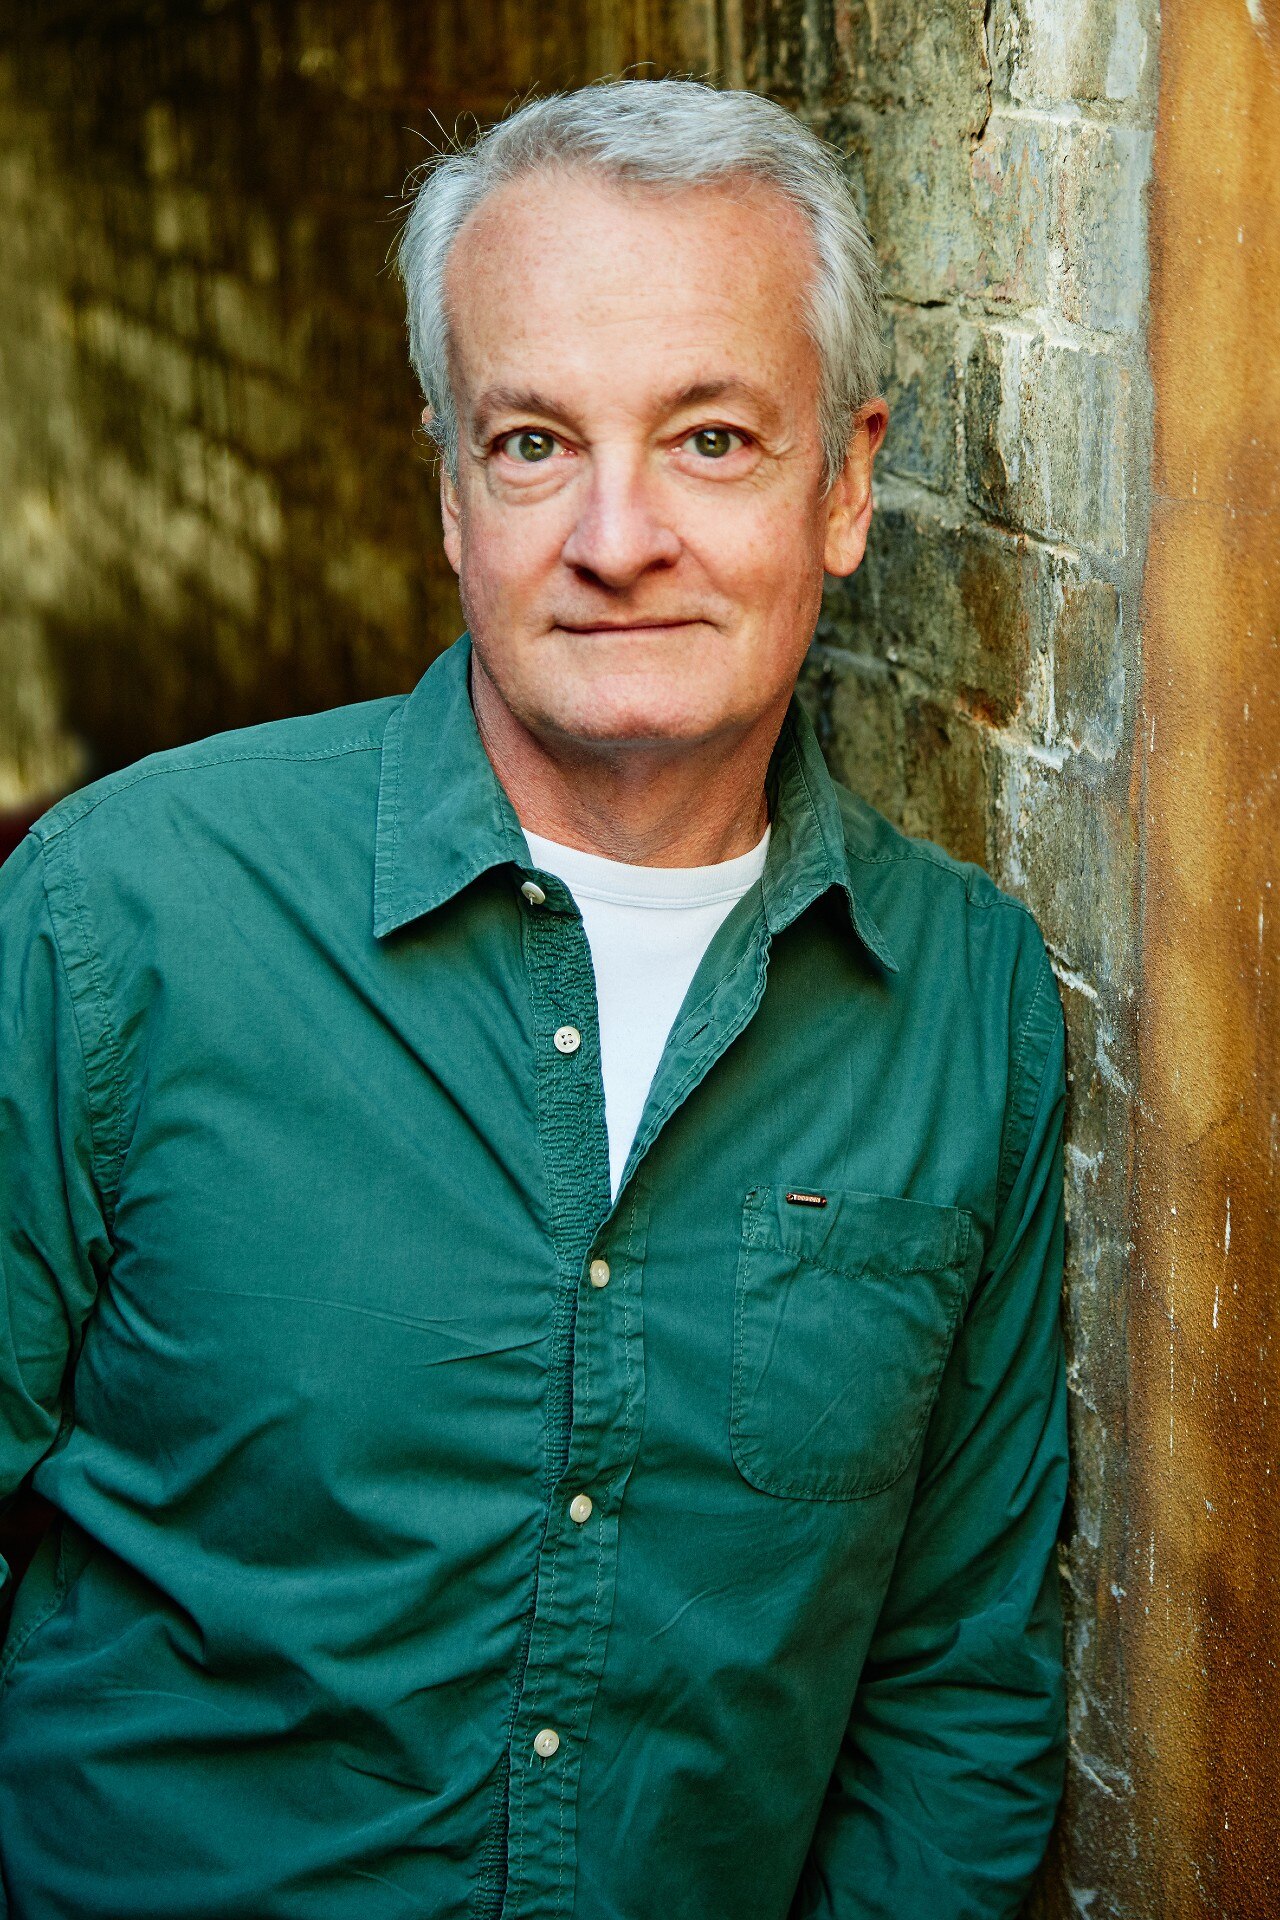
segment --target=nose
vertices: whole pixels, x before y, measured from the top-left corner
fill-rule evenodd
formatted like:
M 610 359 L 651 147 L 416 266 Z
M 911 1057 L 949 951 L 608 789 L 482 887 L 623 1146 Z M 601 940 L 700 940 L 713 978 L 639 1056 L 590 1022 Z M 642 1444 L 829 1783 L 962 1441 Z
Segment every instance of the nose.
M 620 449 L 598 449 L 591 462 L 581 500 L 581 509 L 563 547 L 562 559 L 580 575 L 613 591 L 625 591 L 648 572 L 672 567 L 680 553 L 680 540 L 664 514 L 655 475 L 648 473 L 643 453 Z

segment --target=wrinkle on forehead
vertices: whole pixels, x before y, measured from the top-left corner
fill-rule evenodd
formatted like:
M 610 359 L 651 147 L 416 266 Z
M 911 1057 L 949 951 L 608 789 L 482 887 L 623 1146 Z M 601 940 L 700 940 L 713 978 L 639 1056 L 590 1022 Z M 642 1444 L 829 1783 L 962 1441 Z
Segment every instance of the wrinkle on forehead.
M 705 378 L 655 392 L 651 399 L 651 411 L 658 418 L 668 418 L 722 401 L 730 405 L 744 406 L 767 423 L 776 424 L 778 412 L 776 398 L 768 389 L 750 381 L 734 378 Z M 484 389 L 475 400 L 474 417 L 477 430 L 483 434 L 488 422 L 502 414 L 524 414 L 534 417 L 554 418 L 563 410 L 559 396 L 537 387 L 499 384 Z
M 645 384 L 653 394 L 739 380 L 767 394 L 801 393 L 816 406 L 818 362 L 807 324 L 807 293 L 815 262 L 812 240 L 802 216 L 775 187 L 747 178 L 677 189 L 617 185 L 582 169 L 542 170 L 496 190 L 465 223 L 450 255 L 446 283 L 454 380 L 474 396 L 498 386 L 529 389 L 564 404 L 563 387 L 608 371 L 621 384 Z

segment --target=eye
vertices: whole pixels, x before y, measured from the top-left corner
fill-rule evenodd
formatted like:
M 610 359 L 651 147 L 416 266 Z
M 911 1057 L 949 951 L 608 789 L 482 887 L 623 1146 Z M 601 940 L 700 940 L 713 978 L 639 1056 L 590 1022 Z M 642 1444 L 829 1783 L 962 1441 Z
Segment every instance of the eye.
M 700 457 L 715 460 L 721 459 L 744 444 L 742 436 L 725 427 L 707 427 L 692 433 L 684 444 L 691 447 Z
M 554 436 L 541 430 L 523 429 L 507 435 L 499 443 L 502 451 L 515 460 L 527 464 L 535 464 L 546 460 L 556 451 L 557 442 Z

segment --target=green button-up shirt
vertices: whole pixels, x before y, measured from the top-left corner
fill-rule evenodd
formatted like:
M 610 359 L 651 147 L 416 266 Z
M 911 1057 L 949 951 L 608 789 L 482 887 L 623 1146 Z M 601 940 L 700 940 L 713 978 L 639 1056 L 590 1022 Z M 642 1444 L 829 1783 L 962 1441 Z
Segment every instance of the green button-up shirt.
M 536 868 L 472 720 L 465 639 L 434 664 L 412 695 L 221 737 L 146 761 L 61 803 L 0 875 L 0 1492 L 30 1474 L 60 1519 L 16 1597 L 0 1698 L 0 1861 L 14 1920 L 562 1920 L 971 1920 L 1012 1913 L 1042 1851 L 1059 1792 L 1064 1740 L 1054 1546 L 1066 1479 L 1060 1294 L 1062 1057 L 1060 1004 L 1035 924 L 981 873 L 902 835 L 830 779 L 802 711 L 792 708 L 771 767 L 768 866 L 716 936 L 671 1033 L 616 1202 L 611 1202 L 592 961 L 564 884 Z

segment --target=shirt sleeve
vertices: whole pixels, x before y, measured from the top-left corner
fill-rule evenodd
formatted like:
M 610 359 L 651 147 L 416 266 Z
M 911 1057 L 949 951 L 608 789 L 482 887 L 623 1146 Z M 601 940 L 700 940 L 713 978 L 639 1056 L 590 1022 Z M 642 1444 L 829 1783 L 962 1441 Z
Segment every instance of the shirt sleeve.
M 60 947 L 46 894 L 45 853 L 38 839 L 31 835 L 0 869 L 0 1506 L 8 1502 L 36 1463 L 54 1447 L 69 1413 L 70 1373 L 110 1250 L 97 1176 L 97 1148 L 91 1116 L 85 1047 L 94 1042 L 92 1006 L 79 1010 L 71 992 L 71 974 L 80 970 L 92 995 L 91 966 L 70 927 L 69 956 Z M 9 1586 L 9 1569 L 0 1559 L 0 1593 Z
M 1063 1235 L 1062 1131 L 1064 1098 L 1061 1009 L 1054 979 L 1041 949 L 1037 984 L 1026 1016 L 1006 1127 L 1021 1143 L 989 1253 L 948 1363 L 929 1429 L 917 1490 L 836 1767 L 793 1907 L 792 1920 L 996 1920 L 1016 1913 L 1045 1849 L 1062 1788 L 1066 1748 L 1062 1642 L 1055 1545 L 1067 1488 L 1066 1393 L 1060 1317 Z

